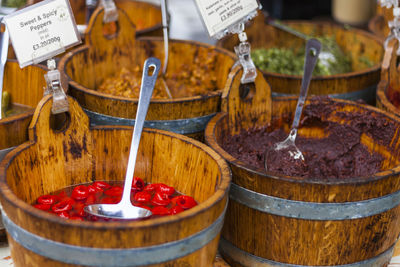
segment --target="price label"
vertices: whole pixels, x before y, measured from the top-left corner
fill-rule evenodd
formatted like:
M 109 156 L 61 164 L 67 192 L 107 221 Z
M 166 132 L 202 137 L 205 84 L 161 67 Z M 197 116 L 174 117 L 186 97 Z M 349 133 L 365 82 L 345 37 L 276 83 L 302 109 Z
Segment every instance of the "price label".
M 74 17 L 68 0 L 46 0 L 13 13 L 4 17 L 3 21 L 5 21 L 15 53 L 21 68 L 25 66 L 43 61 L 63 52 L 68 48 L 80 43 L 81 41 L 76 25 Z
M 249 14 L 256 14 L 257 10 L 261 7 L 257 0 L 196 0 L 196 3 L 199 10 L 202 18 L 210 36 L 219 39 L 224 35 L 224 31 L 230 26 L 244 21 Z

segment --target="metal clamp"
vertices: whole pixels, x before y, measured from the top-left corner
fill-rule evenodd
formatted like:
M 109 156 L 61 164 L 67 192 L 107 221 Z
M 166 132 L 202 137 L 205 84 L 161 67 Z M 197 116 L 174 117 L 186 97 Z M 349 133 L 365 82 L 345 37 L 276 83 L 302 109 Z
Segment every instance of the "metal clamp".
M 112 0 L 101 0 L 100 4 L 104 7 L 104 13 L 103 22 L 105 23 L 116 22 L 118 19 L 118 12 L 114 1 Z
M 56 68 L 56 63 L 54 59 L 48 59 L 47 64 L 49 71 L 44 75 L 46 82 L 47 86 L 45 89 L 44 95 L 52 94 L 53 98 L 52 113 L 55 114 L 66 112 L 69 110 L 69 104 L 65 93 L 61 85 L 60 72 Z
M 388 26 L 390 29 L 390 33 L 386 39 L 384 43 L 384 48 L 387 49 L 388 45 L 391 40 L 395 38 L 396 39 L 400 42 L 400 14 L 399 1 L 397 0 L 380 0 L 380 3 L 382 7 L 390 8 L 393 7 L 393 14 L 394 18 L 392 21 L 388 21 Z M 400 47 L 396 50 L 397 55 L 400 55 Z
M 398 0 L 380 0 L 380 4 L 382 7 L 391 8 L 393 5 L 393 7 L 397 7 L 398 5 Z
M 234 65 L 241 64 L 243 68 L 243 74 L 241 78 L 241 83 L 243 84 L 250 83 L 254 82 L 257 75 L 256 67 L 255 67 L 254 63 L 251 58 L 251 46 L 249 42 L 247 42 L 247 36 L 244 30 L 244 23 L 240 23 L 235 25 L 235 27 L 231 29 L 233 33 L 237 33 L 240 41 L 239 45 L 234 47 L 234 50 L 239 59 Z

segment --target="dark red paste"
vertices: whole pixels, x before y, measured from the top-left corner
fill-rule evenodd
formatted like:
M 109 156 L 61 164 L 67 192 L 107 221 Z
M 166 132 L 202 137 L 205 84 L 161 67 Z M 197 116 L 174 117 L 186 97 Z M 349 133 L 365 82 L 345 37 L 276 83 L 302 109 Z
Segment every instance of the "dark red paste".
M 367 147 L 360 143 L 360 138 L 363 133 L 372 138 L 377 143 L 388 148 L 397 126 L 381 114 L 365 110 L 361 113 L 336 111 L 336 116 L 343 118 L 346 123 L 341 124 L 324 120 L 323 118 L 335 111 L 341 104 L 324 97 L 315 97 L 312 104 L 305 106 L 300 128 L 304 126 L 314 126 L 324 130 L 328 137 L 319 138 L 304 138 L 298 134 L 296 144 L 305 157 L 305 162 L 295 162 L 289 157 L 277 157 L 275 161 L 268 166 L 269 172 L 291 176 L 296 176 L 320 179 L 324 178 L 368 177 L 375 173 L 380 172 L 383 158 L 379 153 L 370 153 Z M 289 134 L 281 129 L 277 129 L 273 126 L 258 129 L 242 130 L 239 135 L 232 136 L 225 134 L 221 144 L 224 149 L 234 157 L 258 169 L 264 169 L 264 154 L 266 149 L 271 147 L 277 142 L 283 141 Z M 290 125 L 292 118 L 292 114 L 285 114 L 286 122 Z

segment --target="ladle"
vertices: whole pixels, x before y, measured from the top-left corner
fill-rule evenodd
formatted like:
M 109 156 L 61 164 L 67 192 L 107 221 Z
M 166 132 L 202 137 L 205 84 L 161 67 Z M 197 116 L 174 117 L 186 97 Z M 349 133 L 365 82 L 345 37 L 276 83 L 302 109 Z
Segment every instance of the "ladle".
M 321 48 L 321 44 L 318 40 L 314 39 L 309 39 L 306 44 L 306 50 L 304 66 L 304 72 L 297 104 L 294 117 L 289 135 L 284 141 L 276 143 L 270 148 L 266 150 L 265 155 L 264 162 L 265 168 L 268 172 L 268 161 L 273 160 L 277 153 L 281 152 L 285 153 L 289 153 L 289 156 L 296 161 L 304 161 L 304 157 L 302 153 L 295 144 L 295 140 L 297 135 L 297 132 L 304 105 L 307 95 L 310 82 L 312 77 L 312 73 L 315 67 Z
M 148 217 L 152 215 L 151 211 L 139 207 L 133 206 L 130 199 L 131 195 L 131 189 L 138 149 L 147 111 L 161 64 L 157 58 L 148 58 L 145 62 L 143 72 L 138 105 L 133 134 L 130 150 L 123 192 L 121 201 L 116 204 L 95 204 L 84 207 L 86 212 L 97 217 L 116 219 L 139 219 Z
M 4 72 L 5 66 L 7 59 L 8 52 L 9 38 L 9 34 L 7 29 L 5 26 L 4 32 L 1 32 L 0 37 L 0 87 L 0 119 L 2 119 L 3 115 L 3 105 L 2 107 L 3 101 L 3 90 Z

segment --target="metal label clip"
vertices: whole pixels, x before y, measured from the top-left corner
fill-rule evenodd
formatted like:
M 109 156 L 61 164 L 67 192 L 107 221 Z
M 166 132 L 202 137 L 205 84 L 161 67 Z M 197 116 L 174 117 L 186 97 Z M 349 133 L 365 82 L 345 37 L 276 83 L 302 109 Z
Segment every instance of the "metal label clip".
M 114 1 L 112 0 L 101 0 L 101 4 L 104 8 L 104 13 L 103 22 L 106 23 L 114 22 L 118 21 L 118 12 Z
M 241 64 L 243 68 L 243 74 L 241 78 L 241 84 L 245 84 L 254 82 L 257 76 L 257 72 L 254 63 L 251 58 L 251 46 L 249 42 L 247 42 L 247 36 L 244 30 L 244 23 L 236 24 L 236 28 L 232 29 L 232 33 L 237 33 L 240 41 L 239 45 L 234 47 L 235 52 L 239 59 L 234 66 Z
M 65 93 L 61 85 L 61 78 L 60 73 L 56 68 L 56 63 L 54 59 L 48 59 L 47 64 L 49 71 L 44 76 L 47 86 L 45 89 L 44 95 L 52 94 L 53 98 L 52 113 L 55 114 L 66 112 L 69 110 L 69 104 Z

